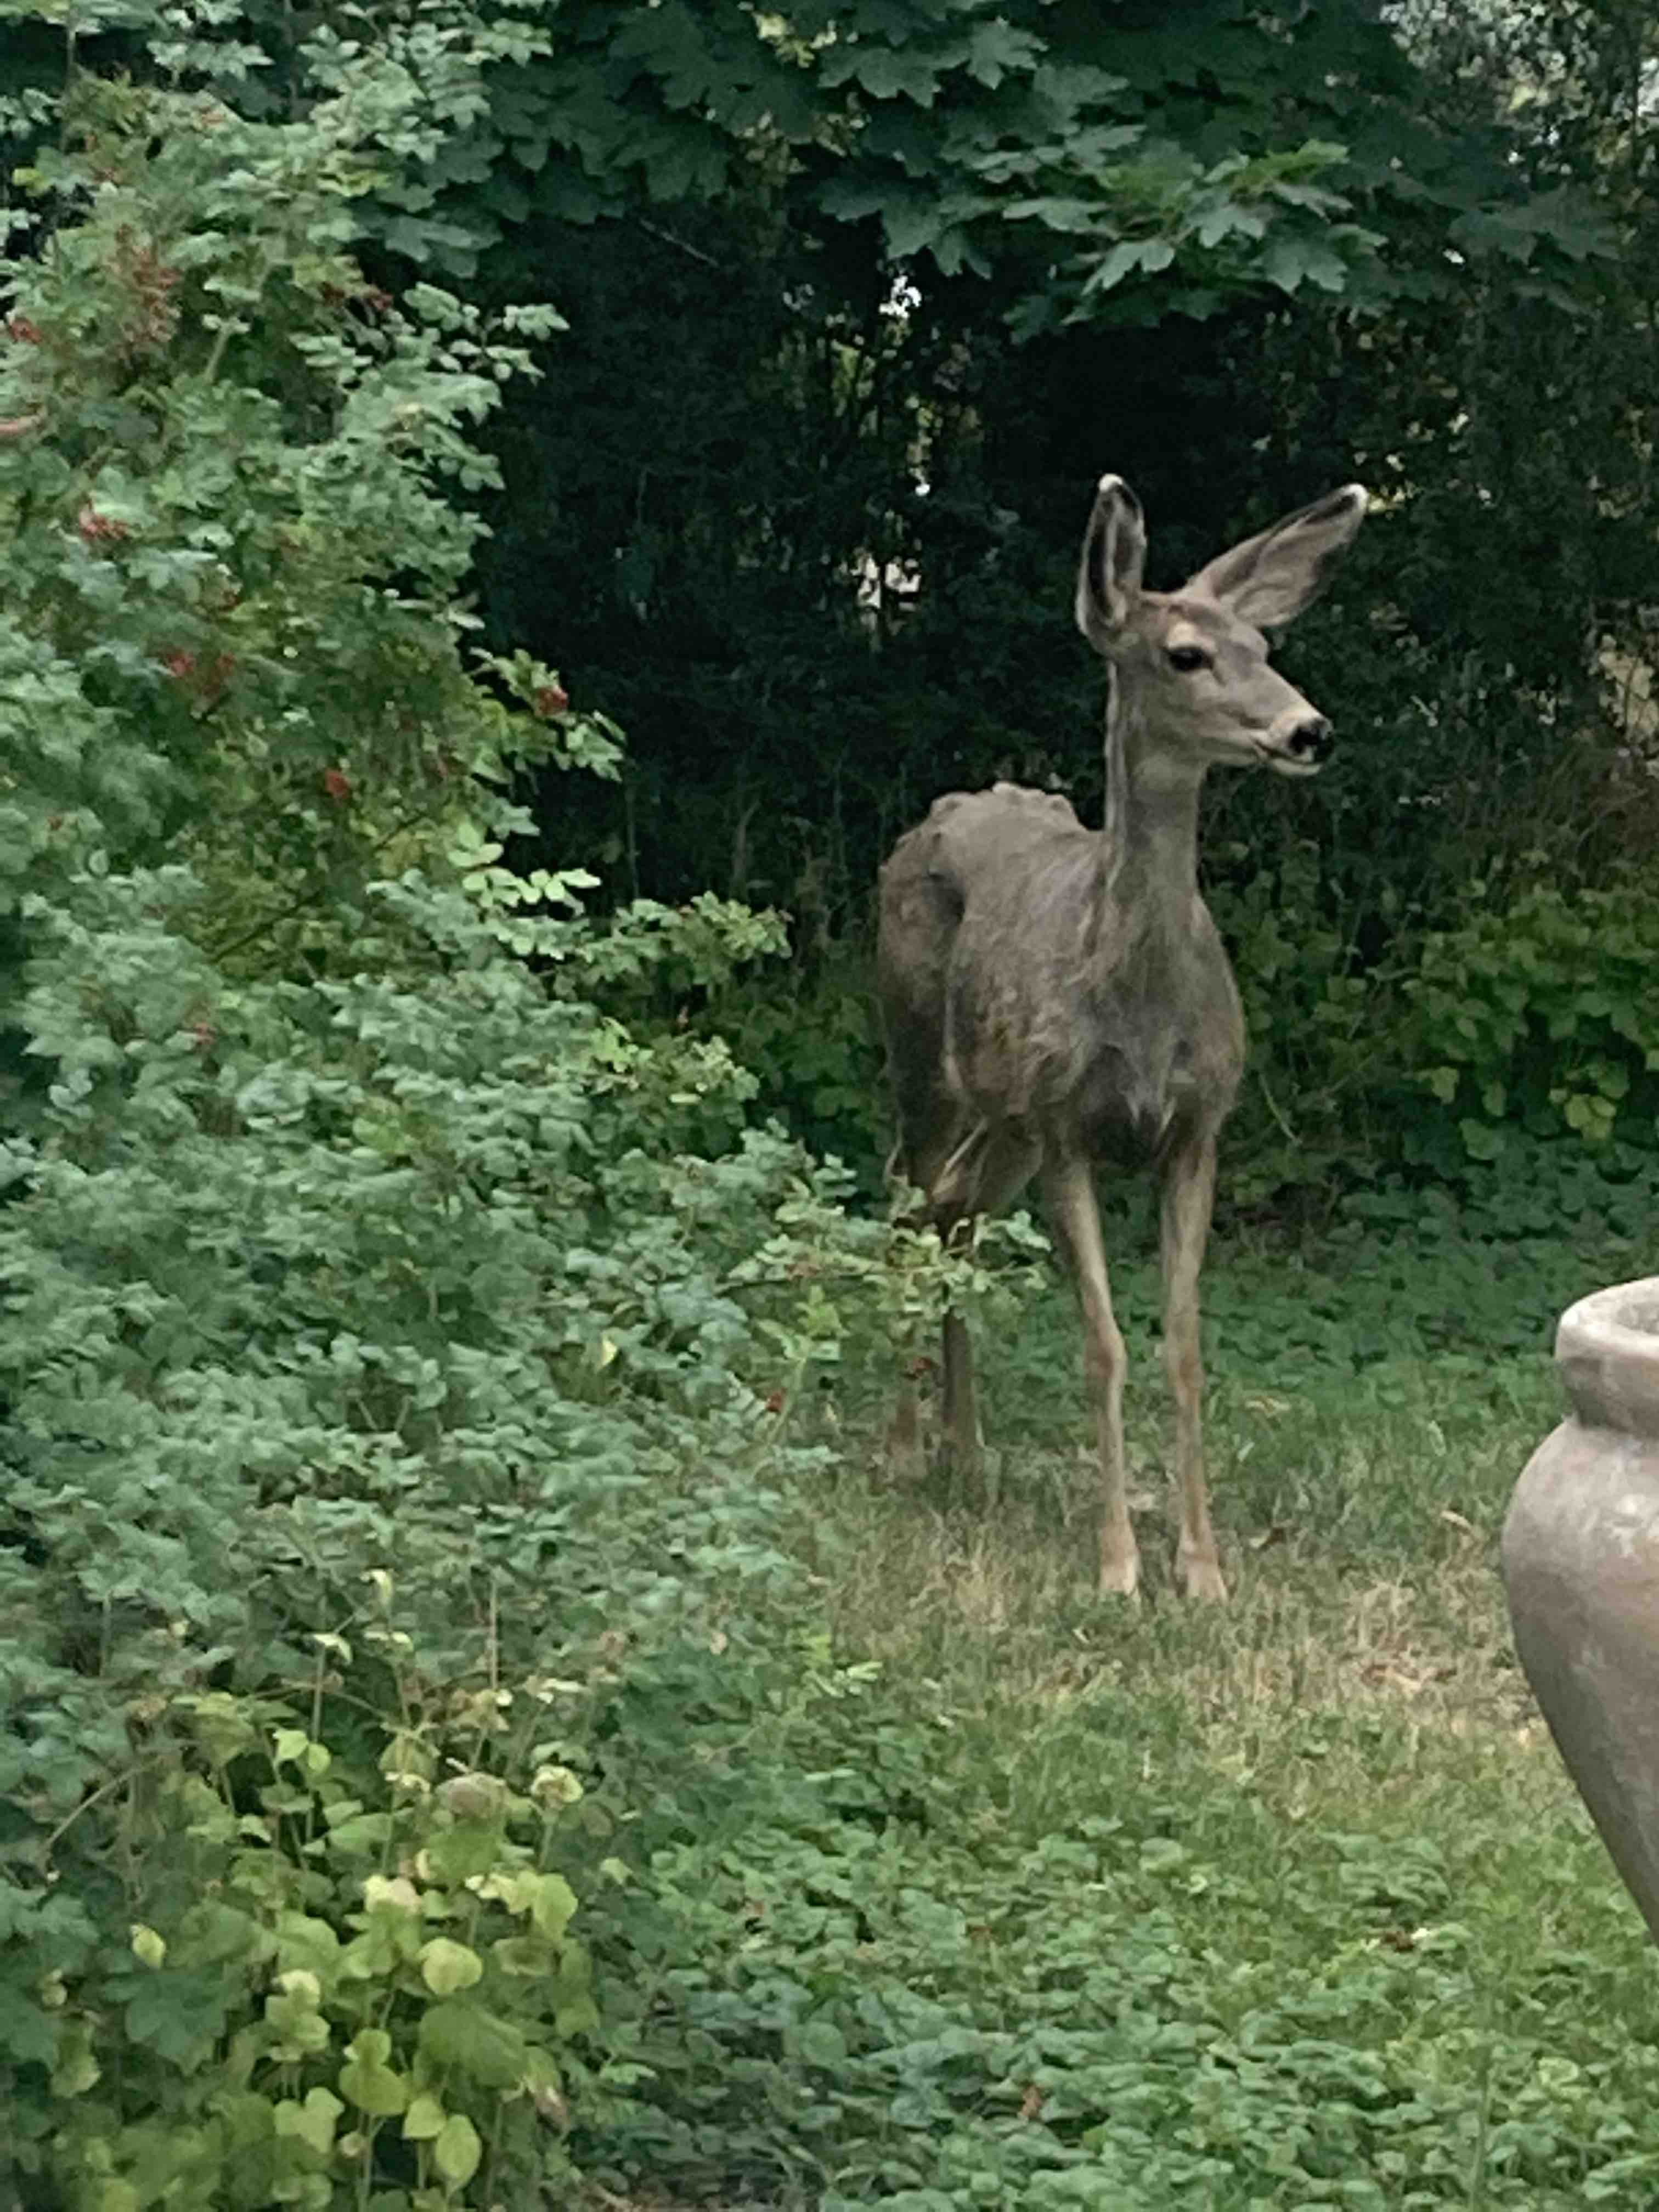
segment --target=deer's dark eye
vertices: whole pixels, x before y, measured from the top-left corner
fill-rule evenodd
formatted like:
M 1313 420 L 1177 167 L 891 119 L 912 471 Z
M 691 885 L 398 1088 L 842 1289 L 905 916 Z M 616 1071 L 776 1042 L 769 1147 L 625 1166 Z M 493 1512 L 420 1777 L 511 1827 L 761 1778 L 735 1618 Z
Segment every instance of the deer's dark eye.
M 1202 647 L 1188 644 L 1169 647 L 1166 656 L 1169 665 L 1178 672 L 1194 672 L 1211 665 L 1211 656 Z

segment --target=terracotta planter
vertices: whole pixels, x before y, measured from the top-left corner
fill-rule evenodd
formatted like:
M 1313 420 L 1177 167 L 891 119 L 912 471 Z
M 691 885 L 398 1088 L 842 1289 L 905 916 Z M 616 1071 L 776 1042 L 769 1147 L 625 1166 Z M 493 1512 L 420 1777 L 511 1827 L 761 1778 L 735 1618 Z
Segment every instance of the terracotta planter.
M 1654 1936 L 1659 1940 L 1659 1276 L 1603 1290 L 1573 1304 L 1561 1318 L 1554 1353 L 1573 1411 L 1533 1455 L 1514 1492 L 1502 1535 L 1502 1571 L 1521 1662 L 1567 1767 Z

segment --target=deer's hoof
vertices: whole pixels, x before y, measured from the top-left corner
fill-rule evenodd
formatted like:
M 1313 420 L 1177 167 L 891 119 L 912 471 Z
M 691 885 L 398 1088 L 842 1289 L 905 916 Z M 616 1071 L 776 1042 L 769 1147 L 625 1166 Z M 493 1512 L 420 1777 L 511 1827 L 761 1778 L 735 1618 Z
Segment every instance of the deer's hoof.
M 1135 1602 L 1139 1596 L 1139 1565 L 1138 1554 L 1132 1552 L 1124 1556 L 1110 1557 L 1103 1556 L 1097 1586 L 1098 1595 L 1103 1598 L 1118 1596 Z
M 927 1454 L 921 1437 L 913 1431 L 890 1431 L 884 1440 L 878 1461 L 881 1473 L 886 1480 L 901 1487 L 919 1488 L 926 1478 L 928 1467 Z
M 1229 1593 L 1218 1563 L 1212 1559 L 1191 1558 L 1179 1561 L 1178 1573 L 1185 1597 L 1194 1601 L 1218 1604 L 1227 1603 Z

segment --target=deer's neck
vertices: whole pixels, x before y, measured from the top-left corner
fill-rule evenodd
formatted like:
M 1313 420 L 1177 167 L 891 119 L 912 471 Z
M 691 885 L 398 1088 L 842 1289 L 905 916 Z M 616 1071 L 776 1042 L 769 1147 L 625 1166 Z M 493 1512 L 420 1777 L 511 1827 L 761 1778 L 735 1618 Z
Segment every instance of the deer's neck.
M 1203 768 L 1174 757 L 1152 737 L 1120 680 L 1114 678 L 1107 720 L 1103 877 L 1109 896 L 1154 926 L 1161 923 L 1179 934 L 1190 930 L 1198 896 L 1197 869 L 1198 818 Z

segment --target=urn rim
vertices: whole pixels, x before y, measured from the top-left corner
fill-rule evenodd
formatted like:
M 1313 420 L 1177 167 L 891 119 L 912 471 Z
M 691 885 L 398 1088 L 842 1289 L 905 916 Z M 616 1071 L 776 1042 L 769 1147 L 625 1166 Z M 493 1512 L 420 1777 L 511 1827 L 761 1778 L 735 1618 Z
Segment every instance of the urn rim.
M 1659 1276 L 1650 1276 L 1602 1288 L 1577 1301 L 1562 1314 L 1556 1337 L 1555 1359 L 1575 1409 L 1583 1421 L 1635 1434 L 1659 1437 Z

